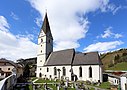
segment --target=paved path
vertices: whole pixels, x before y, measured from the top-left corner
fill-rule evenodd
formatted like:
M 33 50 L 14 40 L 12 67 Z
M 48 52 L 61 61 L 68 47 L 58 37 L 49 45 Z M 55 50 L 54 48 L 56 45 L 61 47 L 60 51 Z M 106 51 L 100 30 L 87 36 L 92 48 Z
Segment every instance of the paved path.
M 39 79 L 36 79 L 32 81 L 33 83 L 37 81 Z

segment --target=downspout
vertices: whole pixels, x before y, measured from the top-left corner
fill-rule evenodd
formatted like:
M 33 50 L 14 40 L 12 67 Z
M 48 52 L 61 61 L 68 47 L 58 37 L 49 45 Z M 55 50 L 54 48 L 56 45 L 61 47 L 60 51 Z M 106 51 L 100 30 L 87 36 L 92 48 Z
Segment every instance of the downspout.
M 75 55 L 75 50 L 73 48 L 74 53 L 73 54 L 71 65 L 71 79 L 72 81 L 73 70 L 72 66 L 73 68 L 73 63 Z

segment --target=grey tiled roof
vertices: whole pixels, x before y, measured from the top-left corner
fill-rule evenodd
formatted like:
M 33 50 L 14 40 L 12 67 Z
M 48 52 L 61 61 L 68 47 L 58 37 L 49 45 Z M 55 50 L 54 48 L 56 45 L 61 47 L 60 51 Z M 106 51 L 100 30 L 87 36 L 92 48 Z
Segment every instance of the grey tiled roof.
M 62 65 L 101 65 L 102 63 L 99 57 L 98 52 L 94 52 L 84 53 L 75 53 L 75 50 L 73 49 L 66 49 L 68 50 L 64 50 L 53 52 L 52 52 L 45 63 L 45 66 L 49 66 Z
M 91 52 L 87 53 L 81 53 L 75 54 L 74 61 L 73 60 L 73 65 L 89 65 L 98 64 L 102 64 L 102 63 L 99 57 L 98 52 Z
M 66 49 L 68 50 L 64 50 L 53 52 L 51 53 L 45 64 L 45 66 L 49 66 L 58 65 L 71 65 L 73 58 L 74 53 L 74 49 Z
M 121 76 L 126 77 L 127 77 L 127 72 L 125 73 L 119 76 L 123 77 Z
M 2 58 L 1 57 L 0 62 L 5 63 L 10 63 L 12 66 L 17 67 L 17 64 L 10 60 L 4 59 L 6 58 Z

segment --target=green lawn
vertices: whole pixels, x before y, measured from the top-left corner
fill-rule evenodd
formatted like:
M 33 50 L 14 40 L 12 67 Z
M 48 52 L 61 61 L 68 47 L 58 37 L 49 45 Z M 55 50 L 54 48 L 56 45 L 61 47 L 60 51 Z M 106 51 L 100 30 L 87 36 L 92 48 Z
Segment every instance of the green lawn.
M 90 88 L 90 90 L 96 90 L 94 88 Z
M 39 79 L 34 83 L 55 83 L 60 81 L 49 80 Z
M 60 81 L 54 81 L 54 80 L 44 80 L 44 79 L 38 79 L 35 83 L 58 83 L 59 82 L 60 83 Z M 99 88 L 107 89 L 110 88 L 110 83 L 109 82 L 103 82 L 103 83 L 102 82 L 100 86 L 96 86 L 95 84 L 94 86 Z M 47 84 L 49 88 L 50 87 L 53 88 L 53 90 L 56 90 L 56 86 L 55 85 Z M 68 90 L 75 90 L 75 88 L 68 88 Z M 91 88 L 90 90 L 94 90 L 94 88 Z M 63 88 L 60 88 L 60 90 L 63 90 Z M 42 84 L 42 88 L 44 88 Z M 93 85 L 92 85 L 93 86 Z
M 111 88 L 110 87 L 110 83 L 108 82 L 103 82 L 103 84 L 102 82 L 100 86 L 98 86 L 96 87 L 107 89 Z
M 103 82 L 99 85 L 101 86 L 93 85 L 92 84 L 88 86 L 95 86 L 89 90 L 94 90 L 94 87 L 96 87 L 104 89 L 109 89 L 110 87 L 110 83 L 108 82 Z
M 127 62 L 123 62 L 119 63 L 115 65 L 112 67 L 108 68 L 108 70 L 127 70 Z
M 34 83 L 60 83 L 60 81 L 59 80 L 55 81 L 53 80 L 49 80 L 39 79 Z M 53 88 L 53 90 L 56 90 L 56 86 L 55 85 L 47 84 L 47 86 Z M 76 90 L 73 88 L 68 88 L 68 90 Z M 65 90 L 62 88 L 60 88 L 60 90 Z M 43 88 L 43 87 L 44 86 L 40 87 Z
M 32 77 L 33 78 L 29 79 L 33 81 L 38 78 L 36 77 Z

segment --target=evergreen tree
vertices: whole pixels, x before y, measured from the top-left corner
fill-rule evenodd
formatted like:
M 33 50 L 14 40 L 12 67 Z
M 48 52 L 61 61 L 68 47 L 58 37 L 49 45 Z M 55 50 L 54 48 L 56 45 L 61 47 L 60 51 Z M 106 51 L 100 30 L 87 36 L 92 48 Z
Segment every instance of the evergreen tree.
M 122 56 L 127 56 L 127 53 L 123 53 Z
M 117 64 L 119 62 L 120 56 L 117 54 L 114 58 L 114 63 Z
M 30 68 L 28 64 L 27 63 L 24 69 L 23 76 L 25 77 L 29 77 L 30 73 Z

